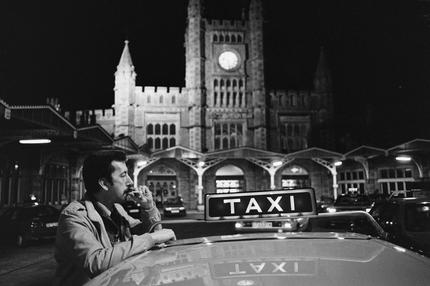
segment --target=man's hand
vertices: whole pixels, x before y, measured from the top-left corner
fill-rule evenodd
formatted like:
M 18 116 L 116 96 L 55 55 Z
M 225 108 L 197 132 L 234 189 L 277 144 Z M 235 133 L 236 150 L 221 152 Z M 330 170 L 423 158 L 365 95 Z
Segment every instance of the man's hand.
M 151 192 L 147 186 L 142 185 L 137 187 L 139 188 L 130 193 L 130 198 L 141 205 L 145 210 L 147 210 L 151 209 L 154 205 L 153 197 Z
M 176 240 L 176 237 L 172 229 L 162 229 L 149 234 L 153 239 L 156 245 L 157 244 L 158 244 L 166 242 L 170 240 Z

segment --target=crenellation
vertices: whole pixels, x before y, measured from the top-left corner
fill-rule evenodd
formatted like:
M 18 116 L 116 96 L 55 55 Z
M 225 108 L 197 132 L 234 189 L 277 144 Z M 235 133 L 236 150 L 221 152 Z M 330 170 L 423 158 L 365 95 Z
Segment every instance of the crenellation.
M 213 29 L 245 29 L 247 25 L 247 21 L 241 20 L 229 20 L 211 19 L 207 19 L 206 21 L 206 25 L 208 29 L 208 30 Z

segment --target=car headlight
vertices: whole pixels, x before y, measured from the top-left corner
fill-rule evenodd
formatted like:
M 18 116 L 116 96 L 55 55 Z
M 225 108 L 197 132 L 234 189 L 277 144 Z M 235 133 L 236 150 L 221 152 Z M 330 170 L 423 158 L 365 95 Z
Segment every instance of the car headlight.
M 185 210 L 185 208 L 183 207 L 179 207 L 179 210 Z
M 366 212 L 369 212 L 371 209 L 372 208 L 366 208 Z
M 167 211 L 171 211 L 173 209 L 170 207 L 166 207 L 165 210 Z
M 330 207 L 328 207 L 327 210 L 329 213 L 335 213 L 336 212 L 336 208 Z
M 242 228 L 243 227 L 243 223 L 239 222 L 236 222 L 235 224 L 235 228 Z

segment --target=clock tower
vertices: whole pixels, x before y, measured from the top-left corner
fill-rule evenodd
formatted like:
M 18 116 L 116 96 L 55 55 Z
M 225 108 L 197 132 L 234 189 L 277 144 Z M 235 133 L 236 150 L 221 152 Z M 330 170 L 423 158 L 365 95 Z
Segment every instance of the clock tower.
M 263 20 L 261 0 L 251 0 L 248 8 L 248 16 L 235 20 L 204 19 L 204 6 L 201 0 L 190 0 L 188 6 L 188 20 L 185 38 L 186 56 L 186 87 L 189 98 L 189 129 L 190 147 L 195 150 L 212 151 L 248 146 L 267 150 L 266 94 L 264 80 L 263 33 Z

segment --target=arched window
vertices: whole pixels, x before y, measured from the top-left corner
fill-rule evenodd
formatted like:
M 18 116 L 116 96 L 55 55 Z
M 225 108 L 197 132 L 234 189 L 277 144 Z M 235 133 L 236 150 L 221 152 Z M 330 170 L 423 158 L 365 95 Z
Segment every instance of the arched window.
M 160 95 L 159 99 L 159 103 L 162 104 L 163 104 L 163 95 Z
M 220 87 L 222 88 L 224 85 L 224 81 L 222 78 L 220 81 Z
M 147 134 L 152 135 L 153 133 L 153 125 L 151 124 L 150 123 L 147 127 Z
M 175 124 L 171 124 L 170 127 L 170 135 L 175 135 L 176 133 L 176 128 Z
M 292 126 L 293 125 L 289 124 L 287 126 L 287 136 L 292 136 L 293 134 Z
M 218 96 L 217 92 L 214 92 L 214 106 L 218 105 L 217 104 L 217 96 Z
M 230 39 L 229 35 L 226 35 L 225 37 L 225 41 L 228 42 L 230 41 Z
M 222 144 L 222 148 L 227 149 L 228 147 L 228 140 L 229 142 L 228 137 L 224 137 L 222 141 L 223 143 Z
M 162 129 L 162 133 L 163 135 L 167 135 L 168 133 L 168 125 L 167 124 L 163 124 Z
M 172 99 L 172 104 L 175 104 L 176 102 L 176 98 L 173 94 Z
M 218 38 L 216 34 L 214 34 L 213 37 L 213 42 L 217 42 L 218 40 Z
M 242 37 L 239 35 L 238 34 L 237 41 L 238 42 L 242 42 Z
M 226 80 L 226 86 L 229 87 L 231 86 L 231 84 L 230 80 Z
M 214 87 L 217 87 L 218 85 L 218 81 L 216 78 L 214 81 Z
M 154 145 L 153 147 L 153 138 L 149 138 L 148 137 L 147 142 L 149 149 L 153 149 Z
M 224 36 L 223 35 L 219 35 L 219 41 L 222 42 L 224 41 Z
M 236 146 L 236 136 L 231 136 L 230 139 L 230 148 L 235 148 Z
M 238 80 L 234 79 L 232 81 L 232 86 L 235 87 L 237 86 L 237 81 Z
M 236 42 L 236 38 L 235 35 L 232 35 L 231 38 L 231 42 L 234 43 Z
M 160 138 L 156 138 L 155 141 L 155 148 L 156 150 L 160 149 L 161 145 L 161 141 Z
M 176 146 L 176 142 L 175 138 L 170 138 L 170 147 L 172 147 Z
M 241 78 L 239 81 L 239 87 L 243 87 L 243 81 Z
M 230 104 L 230 92 L 227 92 L 226 95 L 226 105 L 229 106 Z
M 155 134 L 158 134 L 156 135 L 160 134 L 160 130 L 161 132 L 160 128 L 161 128 L 160 124 L 156 124 L 155 127 Z
M 168 138 L 163 138 L 162 142 L 163 148 L 163 149 L 167 149 L 168 147 Z

